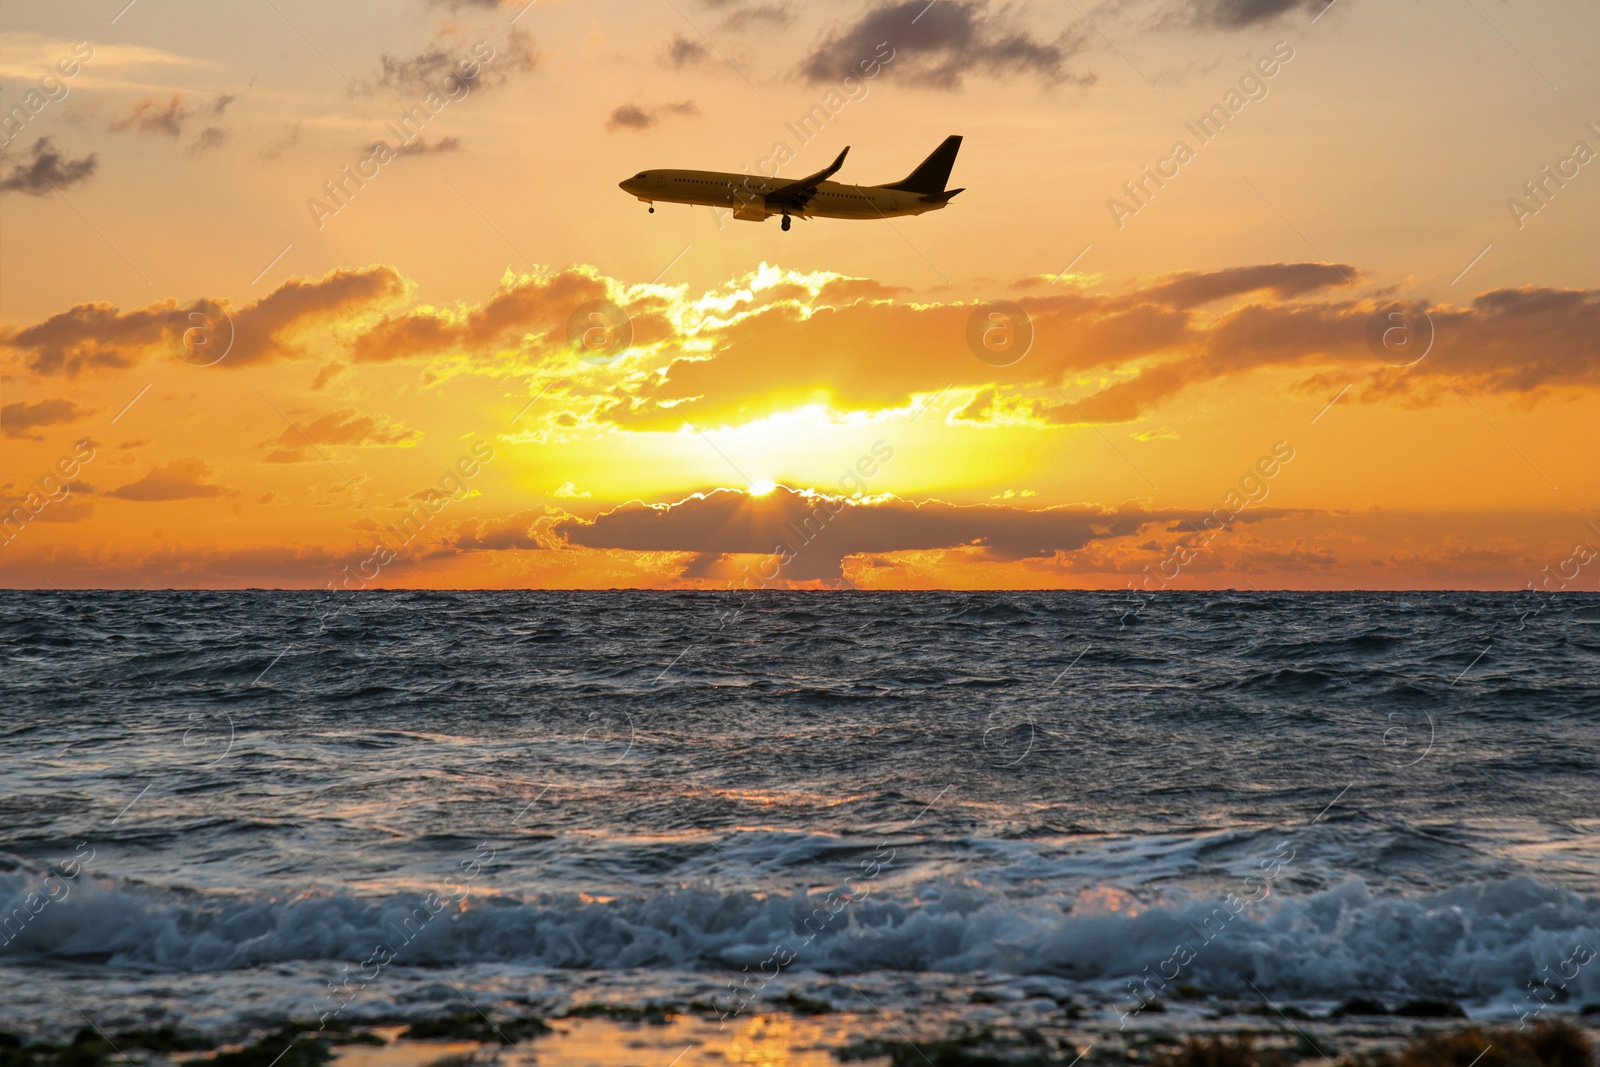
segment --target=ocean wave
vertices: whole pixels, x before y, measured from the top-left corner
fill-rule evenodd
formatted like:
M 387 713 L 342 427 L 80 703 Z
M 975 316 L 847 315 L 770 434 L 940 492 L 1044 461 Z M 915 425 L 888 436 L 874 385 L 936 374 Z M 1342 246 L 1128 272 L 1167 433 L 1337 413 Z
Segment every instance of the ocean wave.
M 597 899 L 578 894 L 349 895 L 344 893 L 277 896 L 201 892 L 77 876 L 61 899 L 38 906 L 42 869 L 20 863 L 0 876 L 0 896 L 8 922 L 0 959 L 49 961 L 123 969 L 210 972 L 300 960 L 367 961 L 383 949 L 397 965 L 450 967 L 498 962 L 545 968 L 714 970 L 771 974 L 779 965 L 837 976 L 882 971 L 1046 975 L 1083 981 L 1147 981 L 1152 975 L 1220 994 L 1245 994 L 1252 985 L 1273 996 L 1337 998 L 1354 994 L 1510 998 L 1586 945 L 1590 959 L 1600 947 L 1600 899 L 1521 878 L 1478 882 L 1427 895 L 1385 896 L 1358 879 L 1307 895 L 1271 894 L 1253 904 L 1176 893 L 1146 907 L 1119 890 L 1021 898 L 965 884 L 931 883 L 888 890 L 865 880 L 831 894 L 760 895 L 685 888 L 639 896 Z M 1569 995 L 1600 998 L 1600 967 L 1590 966 L 1567 983 Z

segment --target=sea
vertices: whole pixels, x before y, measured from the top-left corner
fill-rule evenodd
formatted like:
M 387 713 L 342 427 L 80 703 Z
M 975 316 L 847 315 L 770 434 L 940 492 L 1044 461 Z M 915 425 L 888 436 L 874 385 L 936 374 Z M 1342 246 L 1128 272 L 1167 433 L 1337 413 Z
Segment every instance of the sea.
M 397 1020 L 512 1004 L 551 1015 L 575 1004 L 678 1004 L 733 1018 L 807 1002 L 901 1019 L 1013 1004 L 1070 1005 L 1123 1021 L 1192 1000 L 1324 1011 L 1350 998 L 1456 1000 L 1474 1016 L 1514 1020 L 1600 1001 L 1600 594 L 1192 592 L 562 592 L 8 591 L 0 594 L 0 983 L 0 1029 L 34 1035 L 165 1022 L 236 1033 L 288 1019 Z

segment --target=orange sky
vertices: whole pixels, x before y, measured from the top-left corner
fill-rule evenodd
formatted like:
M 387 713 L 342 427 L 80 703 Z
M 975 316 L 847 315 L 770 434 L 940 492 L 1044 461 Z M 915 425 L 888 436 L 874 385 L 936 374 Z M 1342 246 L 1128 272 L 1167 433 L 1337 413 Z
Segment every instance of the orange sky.
M 19 587 L 365 587 L 856 586 L 864 588 L 1600 588 L 1600 441 L 1600 108 L 1600 10 L 1590 3 L 1222 0 L 1035 5 L 688 0 L 656 4 L 419 0 L 331 5 L 72 0 L 0 16 L 0 490 L 6 499 L 0 582 Z M 950 132 L 964 135 L 948 210 L 890 221 L 797 220 L 792 231 L 671 204 L 650 214 L 615 183 L 652 166 L 810 173 L 851 145 L 840 181 L 895 181 Z M 598 308 L 632 339 L 601 359 L 572 343 Z M 975 341 L 994 312 L 1030 342 L 1020 358 Z M 888 56 L 871 79 L 853 74 L 872 55 Z

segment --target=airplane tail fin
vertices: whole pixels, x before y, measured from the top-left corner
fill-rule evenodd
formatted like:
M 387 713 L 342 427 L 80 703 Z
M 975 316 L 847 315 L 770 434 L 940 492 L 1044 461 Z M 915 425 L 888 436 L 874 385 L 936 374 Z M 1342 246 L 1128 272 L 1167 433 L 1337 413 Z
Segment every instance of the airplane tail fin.
M 943 194 L 962 140 L 960 134 L 947 137 L 907 178 L 885 187 L 926 196 Z

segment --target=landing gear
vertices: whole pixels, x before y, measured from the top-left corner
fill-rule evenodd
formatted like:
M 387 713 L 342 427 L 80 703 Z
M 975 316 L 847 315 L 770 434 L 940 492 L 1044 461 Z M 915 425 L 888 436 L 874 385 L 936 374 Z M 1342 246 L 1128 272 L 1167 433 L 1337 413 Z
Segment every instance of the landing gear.
M 783 215 L 781 223 L 781 229 L 786 232 L 791 229 L 791 218 L 787 215 Z
M 648 208 L 649 213 L 654 213 L 654 209 L 653 205 Z

